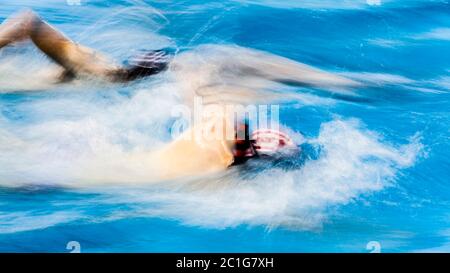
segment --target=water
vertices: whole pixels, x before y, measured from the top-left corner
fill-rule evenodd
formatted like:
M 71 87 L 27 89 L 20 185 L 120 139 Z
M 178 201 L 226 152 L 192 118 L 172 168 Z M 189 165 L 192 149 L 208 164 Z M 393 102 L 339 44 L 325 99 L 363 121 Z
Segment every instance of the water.
M 85 160 L 96 158 L 120 158 L 132 151 L 160 145 L 169 140 L 170 108 L 176 101 L 178 90 L 162 75 L 125 87 L 78 82 L 53 88 L 31 79 L 24 80 L 23 75 L 42 72 L 41 67 L 51 64 L 32 47 L 6 50 L 0 54 L 0 81 L 3 89 L 20 90 L 41 89 L 33 92 L 0 92 L 0 252 L 65 252 L 68 241 L 78 241 L 83 252 L 366 252 L 370 241 L 379 242 L 382 252 L 450 251 L 449 206 L 450 191 L 449 130 L 450 114 L 450 6 L 448 1 L 264 1 L 143 1 L 121 0 L 105 1 L 85 0 L 68 2 L 52 0 L 38 1 L 21 0 L 4 2 L 0 9 L 1 20 L 23 7 L 30 7 L 76 41 L 103 51 L 121 61 L 131 55 L 133 50 L 172 47 L 182 50 L 194 49 L 203 44 L 232 44 L 270 52 L 363 82 L 368 84 L 348 94 L 339 94 L 304 88 L 290 87 L 301 99 L 281 105 L 280 118 L 282 123 L 301 139 L 304 152 L 289 169 L 276 167 L 257 172 L 237 168 L 219 176 L 204 178 L 203 184 L 217 184 L 224 180 L 232 182 L 230 187 L 187 189 L 183 187 L 161 187 L 128 185 L 67 187 L 66 182 L 82 172 Z

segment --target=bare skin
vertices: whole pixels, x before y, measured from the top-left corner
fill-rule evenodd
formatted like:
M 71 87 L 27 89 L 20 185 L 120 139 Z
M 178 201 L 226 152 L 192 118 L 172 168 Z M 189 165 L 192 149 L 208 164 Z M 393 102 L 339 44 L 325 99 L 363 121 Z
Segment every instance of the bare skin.
M 11 17 L 0 26 L 0 49 L 9 45 L 28 40 L 32 41 L 41 51 L 64 69 L 63 78 L 78 75 L 92 75 L 114 81 L 118 78 L 117 76 L 123 73 L 123 69 L 115 65 L 113 61 L 109 60 L 96 51 L 76 43 L 41 19 L 37 14 L 32 11 L 25 11 Z

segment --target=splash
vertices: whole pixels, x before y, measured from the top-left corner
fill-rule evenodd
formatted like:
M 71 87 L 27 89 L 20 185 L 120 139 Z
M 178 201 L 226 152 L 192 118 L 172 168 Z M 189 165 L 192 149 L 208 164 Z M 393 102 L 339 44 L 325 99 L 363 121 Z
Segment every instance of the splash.
M 392 184 L 401 170 L 414 164 L 423 149 L 418 138 L 413 138 L 409 144 L 399 146 L 386 143 L 374 133 L 361 128 L 360 124 L 355 120 L 336 120 L 322 124 L 319 137 L 306 140 L 320 151 L 320 156 L 315 160 L 307 160 L 302 167 L 289 170 L 270 168 L 244 180 L 241 175 L 207 179 L 202 185 L 209 184 L 209 188 L 202 186 L 186 192 L 184 187 L 177 191 L 163 192 L 150 192 L 136 198 L 135 192 L 120 194 L 119 200 L 132 200 L 145 203 L 150 199 L 151 207 L 140 206 L 139 212 L 149 215 L 177 219 L 188 225 L 218 228 L 232 227 L 243 224 L 254 225 L 262 225 L 272 228 L 279 226 L 295 229 L 318 229 L 328 217 L 327 213 L 330 208 L 349 203 L 363 195 L 379 191 Z
M 119 210 L 110 212 L 109 217 L 104 217 L 104 221 L 114 220 L 131 217 L 158 217 L 175 220 L 187 225 L 219 229 L 244 225 L 262 225 L 270 229 L 280 227 L 298 230 L 317 230 L 326 222 L 333 208 L 349 203 L 393 185 L 403 169 L 412 166 L 423 152 L 423 147 L 418 136 L 413 137 L 407 145 L 395 145 L 385 142 L 382 137 L 371 131 L 366 130 L 362 124 L 356 120 L 335 120 L 322 124 L 318 137 L 303 139 L 303 143 L 312 146 L 312 150 L 304 149 L 304 161 L 292 168 L 266 167 L 257 162 L 248 164 L 250 171 L 234 168 L 226 174 L 169 183 L 164 186 L 116 187 L 90 188 L 87 192 L 95 192 L 100 195 L 89 201 L 89 206 L 99 206 L 107 204 L 128 204 L 129 208 L 126 212 Z M 70 207 L 79 208 L 78 201 L 70 201 Z M 293 158 L 294 163 L 301 158 Z M 58 206 L 68 206 L 69 204 L 59 204 Z M 83 219 L 82 213 L 77 219 Z M 83 197 L 81 202 L 87 203 Z M 302 139 L 297 135 L 297 140 Z

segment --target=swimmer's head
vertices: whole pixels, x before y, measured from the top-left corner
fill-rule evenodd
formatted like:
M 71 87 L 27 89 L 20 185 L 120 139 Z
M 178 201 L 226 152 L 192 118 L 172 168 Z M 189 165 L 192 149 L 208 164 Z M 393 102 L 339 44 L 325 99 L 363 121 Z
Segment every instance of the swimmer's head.
M 263 155 L 272 156 L 284 152 L 295 150 L 297 149 L 297 147 L 291 138 L 286 134 L 280 131 L 271 129 L 261 129 L 253 132 L 251 136 L 252 145 L 255 151 L 259 155 Z
M 168 51 L 163 49 L 164 50 L 141 51 L 137 54 L 129 59 L 126 63 L 126 67 L 125 72 L 123 77 L 125 81 L 129 81 L 157 74 L 163 71 L 167 68 L 172 56 Z

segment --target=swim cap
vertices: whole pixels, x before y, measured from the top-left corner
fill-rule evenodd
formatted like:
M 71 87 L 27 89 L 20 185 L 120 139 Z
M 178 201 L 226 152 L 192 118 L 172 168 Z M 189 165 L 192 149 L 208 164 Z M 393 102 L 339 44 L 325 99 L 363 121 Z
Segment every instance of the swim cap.
M 291 138 L 286 134 L 282 132 L 277 130 L 267 129 L 255 130 L 250 138 L 254 141 L 253 146 L 257 154 L 264 155 L 271 155 L 282 150 L 289 149 L 293 149 L 297 148 Z

